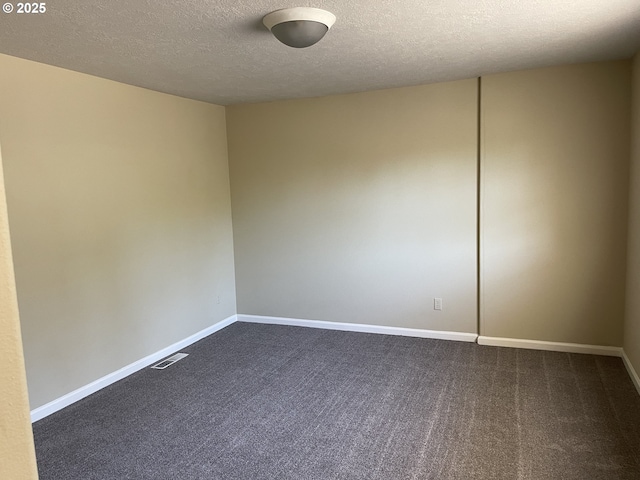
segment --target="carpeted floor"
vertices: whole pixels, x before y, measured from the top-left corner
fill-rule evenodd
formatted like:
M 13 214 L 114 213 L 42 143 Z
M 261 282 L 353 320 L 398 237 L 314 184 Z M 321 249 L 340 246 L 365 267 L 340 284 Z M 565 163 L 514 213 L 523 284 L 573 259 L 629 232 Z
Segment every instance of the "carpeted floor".
M 619 358 L 490 347 L 467 343 L 267 325 L 236 323 L 186 349 L 189 356 L 163 371 L 147 368 L 33 425 L 41 480 L 170 479 L 270 479 L 322 480 L 337 479 L 561 479 L 565 480 L 640 479 L 640 399 Z

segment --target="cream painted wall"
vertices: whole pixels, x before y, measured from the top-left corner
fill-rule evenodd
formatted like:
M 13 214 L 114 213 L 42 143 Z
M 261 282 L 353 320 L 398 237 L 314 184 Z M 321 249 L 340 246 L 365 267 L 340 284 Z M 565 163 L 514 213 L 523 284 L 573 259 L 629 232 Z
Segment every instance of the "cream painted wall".
M 626 309 L 626 314 L 624 336 L 624 350 L 636 371 L 640 376 L 640 51 L 635 57 L 633 63 L 632 113 L 631 162 L 630 187 L 629 206 L 630 204 L 629 219 L 628 258 Z
M 196 332 L 235 313 L 235 286 L 224 108 L 175 97 L 0 54 L 0 139 L 4 154 L 7 195 L 31 407 L 38 407 Z
M 4 147 L 8 197 L 32 409 L 236 312 L 224 108 L 173 97 L 11 57 L 0 55 L 0 140 Z M 476 331 L 476 80 L 330 97 L 227 108 L 239 309 L 241 313 L 468 332 Z M 624 290 L 629 99 L 629 62 L 610 62 L 494 75 L 483 79 L 483 335 L 621 346 Z M 625 348 L 637 364 L 635 315 L 627 318 Z M 432 310 L 435 296 L 444 298 L 444 311 Z
M 476 333 L 476 256 L 477 80 L 465 81 L 321 98 L 227 107 L 227 120 L 239 313 Z M 443 297 L 443 311 L 433 310 L 433 297 Z
M 481 334 L 487 336 L 615 346 L 622 346 L 625 287 L 629 138 L 630 70 L 628 61 L 558 67 L 486 76 L 482 82 L 481 278 Z
M 0 348 L 4 364 L 0 372 L 0 478 L 28 480 L 38 478 L 31 425 L 19 319 L 8 223 L 2 163 L 0 154 Z

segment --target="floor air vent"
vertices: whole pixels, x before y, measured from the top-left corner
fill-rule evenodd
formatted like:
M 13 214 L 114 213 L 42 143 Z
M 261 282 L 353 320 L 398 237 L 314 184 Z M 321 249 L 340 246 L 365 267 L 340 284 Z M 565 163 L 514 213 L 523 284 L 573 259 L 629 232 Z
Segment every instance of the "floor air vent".
M 151 368 L 156 369 L 164 369 L 175 363 L 189 355 L 185 353 L 177 353 L 172 356 L 167 358 L 152 366 Z

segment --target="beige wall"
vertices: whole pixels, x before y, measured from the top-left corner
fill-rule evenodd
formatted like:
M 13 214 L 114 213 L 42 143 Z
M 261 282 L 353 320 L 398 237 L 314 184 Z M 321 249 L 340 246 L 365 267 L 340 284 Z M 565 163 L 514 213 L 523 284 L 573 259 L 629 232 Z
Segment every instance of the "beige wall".
M 622 346 L 625 287 L 629 137 L 630 69 L 627 61 L 558 67 L 487 76 L 482 81 L 481 276 L 481 334 L 488 336 L 616 346 Z
M 477 80 L 466 81 L 321 98 L 227 107 L 227 118 L 239 313 L 465 332 L 476 332 L 476 135 Z M 433 310 L 433 297 L 443 297 L 444 309 L 439 312 Z
M 25 373 L 14 275 L 8 224 L 2 163 L 0 154 L 0 349 L 4 364 L 0 371 L 0 460 L 0 478 L 28 480 L 38 478 L 31 426 Z
M 0 140 L 3 146 L 18 291 L 32 409 L 235 313 L 235 291 L 224 109 L 0 55 Z M 243 313 L 453 331 L 476 332 L 476 80 L 322 98 L 229 107 L 227 111 L 239 311 Z M 483 78 L 482 273 L 482 335 L 621 346 L 623 323 L 630 74 L 628 62 L 610 62 L 495 75 Z M 625 343 L 628 354 L 638 366 L 638 317 L 630 294 Z M 444 298 L 444 311 L 433 311 L 433 297 Z M 632 212 L 631 245 L 637 230 Z M 638 281 L 631 268 L 630 282 Z
M 7 194 L 31 408 L 41 405 L 188 336 L 235 313 L 235 287 L 224 108 L 170 96 L 0 54 L 0 139 L 4 155 Z
M 633 63 L 632 117 L 631 160 L 630 189 L 629 203 L 630 207 L 629 218 L 627 289 L 626 318 L 624 336 L 624 349 L 636 372 L 640 375 L 640 52 L 635 57 Z

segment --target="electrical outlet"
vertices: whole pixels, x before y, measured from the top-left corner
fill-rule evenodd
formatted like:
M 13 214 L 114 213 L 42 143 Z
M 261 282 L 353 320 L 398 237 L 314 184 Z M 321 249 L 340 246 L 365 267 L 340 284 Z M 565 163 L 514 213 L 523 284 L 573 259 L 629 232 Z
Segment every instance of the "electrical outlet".
M 442 298 L 434 298 L 434 310 L 442 310 Z
M 220 297 L 218 294 L 217 298 L 217 302 L 215 303 L 220 304 Z

